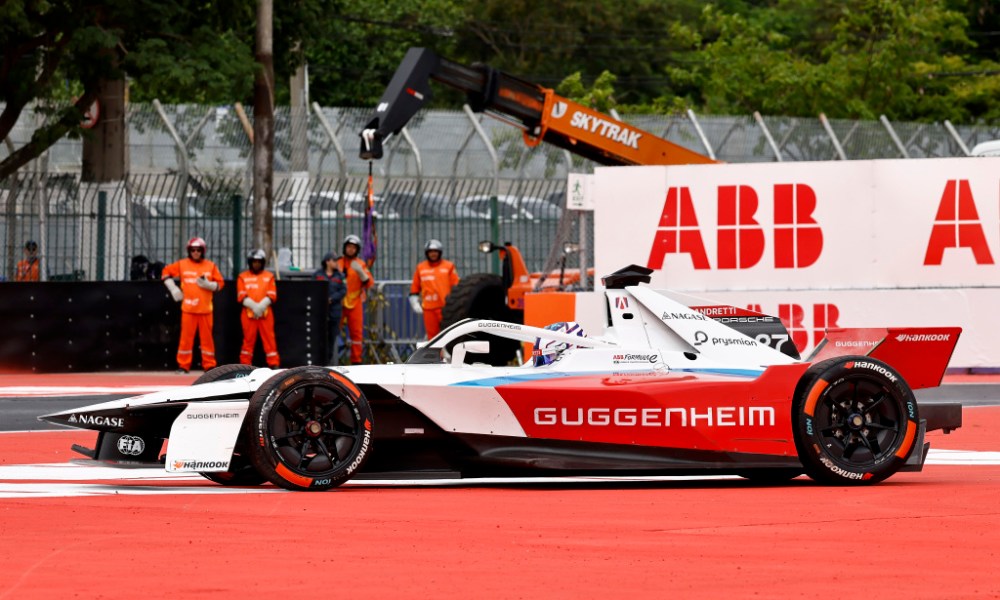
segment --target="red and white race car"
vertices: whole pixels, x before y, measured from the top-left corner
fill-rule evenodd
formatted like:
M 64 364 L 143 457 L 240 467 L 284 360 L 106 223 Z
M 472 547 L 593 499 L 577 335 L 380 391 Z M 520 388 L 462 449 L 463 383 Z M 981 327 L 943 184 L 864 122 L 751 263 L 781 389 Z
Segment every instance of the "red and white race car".
M 774 483 L 803 474 L 823 483 L 846 485 L 876 483 L 901 470 L 920 470 L 926 456 L 925 431 L 960 427 L 961 405 L 918 405 L 911 389 L 938 386 L 962 330 L 952 327 L 831 330 L 811 357 L 801 360 L 778 318 L 648 288 L 650 270 L 633 265 L 604 278 L 607 326 L 599 335 L 585 335 L 574 322 L 542 328 L 489 320 L 466 320 L 449 327 L 415 352 L 405 364 L 328 367 L 308 366 L 275 371 L 231 364 L 207 372 L 191 388 L 172 389 L 47 415 L 45 421 L 99 431 L 95 449 L 75 448 L 93 460 L 124 467 L 160 465 L 173 472 L 197 472 L 221 484 L 249 485 L 269 482 L 293 490 L 327 490 L 360 473 L 392 473 L 396 476 L 667 475 L 732 474 Z M 475 362 L 499 339 L 534 343 L 532 357 L 519 366 L 492 366 Z

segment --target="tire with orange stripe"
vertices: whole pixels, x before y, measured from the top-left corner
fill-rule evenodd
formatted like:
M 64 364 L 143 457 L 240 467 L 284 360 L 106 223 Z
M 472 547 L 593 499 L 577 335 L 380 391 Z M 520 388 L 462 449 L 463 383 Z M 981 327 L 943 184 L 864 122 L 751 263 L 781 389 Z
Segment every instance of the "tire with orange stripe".
M 794 401 L 794 436 L 800 460 L 809 476 L 819 482 L 838 485 L 864 485 L 882 481 L 898 471 L 906 462 L 913 450 L 919 422 L 917 403 L 911 389 L 899 374 L 884 362 L 864 356 L 847 356 L 829 359 L 813 365 L 805 372 L 796 389 Z
M 252 396 L 242 435 L 248 442 L 250 460 L 256 470 L 274 484 L 292 490 L 320 491 L 339 486 L 357 472 L 371 452 L 373 419 L 370 405 L 361 390 L 346 376 L 329 368 L 310 366 L 283 370 L 264 382 Z

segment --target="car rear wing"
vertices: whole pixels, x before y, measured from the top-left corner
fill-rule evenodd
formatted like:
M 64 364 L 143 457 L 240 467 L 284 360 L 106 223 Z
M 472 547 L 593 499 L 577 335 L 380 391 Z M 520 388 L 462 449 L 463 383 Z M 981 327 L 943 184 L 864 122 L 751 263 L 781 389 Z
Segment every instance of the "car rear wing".
M 818 344 L 807 361 L 814 362 L 845 355 L 865 355 L 882 361 L 893 367 L 904 378 L 911 389 L 939 387 L 962 330 L 957 327 L 904 327 L 900 328 L 845 328 L 827 329 L 825 338 Z

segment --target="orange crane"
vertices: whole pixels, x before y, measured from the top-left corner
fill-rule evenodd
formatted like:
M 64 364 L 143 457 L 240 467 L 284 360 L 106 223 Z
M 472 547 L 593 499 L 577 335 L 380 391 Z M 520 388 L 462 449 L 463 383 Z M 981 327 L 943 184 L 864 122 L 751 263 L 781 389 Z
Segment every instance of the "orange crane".
M 522 129 L 525 143 L 532 148 L 544 141 L 604 165 L 661 165 L 713 163 L 717 161 L 558 95 L 551 89 L 509 75 L 487 65 L 465 66 L 446 59 L 427 48 L 410 48 L 391 79 L 363 133 L 360 155 L 362 159 L 377 159 L 383 157 L 382 144 L 391 135 L 399 132 L 406 124 L 432 97 L 431 79 L 466 93 L 468 102 L 474 112 L 483 112 Z
M 431 80 L 465 92 L 469 106 L 476 112 L 482 112 L 522 129 L 524 142 L 531 148 L 544 141 L 604 165 L 663 165 L 716 163 L 717 161 L 556 94 L 553 90 L 512 76 L 487 65 L 465 66 L 446 59 L 425 48 L 410 48 L 391 79 L 374 112 L 361 133 L 360 158 L 368 160 L 383 158 L 383 142 L 399 132 L 432 97 Z M 482 242 L 479 248 L 485 252 L 498 252 L 502 261 L 502 275 L 482 273 L 465 276 L 449 295 L 443 310 L 443 325 L 447 326 L 466 317 L 499 319 L 523 324 L 525 294 L 534 291 L 557 291 L 580 278 L 576 272 L 567 281 L 561 273 L 558 286 L 542 286 L 546 274 L 530 273 L 516 245 Z M 488 361 L 493 364 L 505 364 L 516 354 L 520 344 L 493 340 Z

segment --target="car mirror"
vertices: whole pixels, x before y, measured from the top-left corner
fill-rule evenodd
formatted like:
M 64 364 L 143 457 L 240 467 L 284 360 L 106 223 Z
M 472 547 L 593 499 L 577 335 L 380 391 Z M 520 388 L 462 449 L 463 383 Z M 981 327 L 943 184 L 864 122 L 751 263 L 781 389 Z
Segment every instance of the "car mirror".
M 489 341 L 479 341 L 470 341 L 457 344 L 452 350 L 451 361 L 451 366 L 460 366 L 464 364 L 466 353 L 481 354 L 488 354 L 490 350 L 490 346 Z

